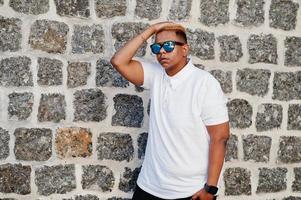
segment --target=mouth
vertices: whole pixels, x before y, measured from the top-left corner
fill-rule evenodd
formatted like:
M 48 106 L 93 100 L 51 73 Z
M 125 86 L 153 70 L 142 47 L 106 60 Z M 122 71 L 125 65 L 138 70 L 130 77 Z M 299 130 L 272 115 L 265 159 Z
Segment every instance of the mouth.
M 163 63 L 161 62 L 166 62 L 170 59 L 166 58 L 160 58 L 160 62 Z

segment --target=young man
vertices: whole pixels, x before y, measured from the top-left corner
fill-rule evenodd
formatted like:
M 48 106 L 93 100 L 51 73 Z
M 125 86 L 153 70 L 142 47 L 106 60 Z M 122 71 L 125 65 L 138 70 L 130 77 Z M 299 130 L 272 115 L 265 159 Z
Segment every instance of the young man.
M 224 159 L 226 143 L 229 136 L 229 127 L 226 100 L 219 84 L 209 73 L 195 67 L 187 57 L 189 48 L 184 28 L 178 24 L 167 22 L 163 22 L 152 25 L 127 43 L 115 53 L 111 60 L 112 64 L 121 75 L 134 84 L 150 89 L 151 105 L 150 110 L 149 133 L 144 162 L 137 181 L 137 187 L 132 200 L 151 200 L 174 199 L 211 200 L 216 198 L 218 180 L 220 175 Z M 140 46 L 155 33 L 155 43 L 150 46 L 159 63 L 150 63 L 133 60 L 135 54 Z

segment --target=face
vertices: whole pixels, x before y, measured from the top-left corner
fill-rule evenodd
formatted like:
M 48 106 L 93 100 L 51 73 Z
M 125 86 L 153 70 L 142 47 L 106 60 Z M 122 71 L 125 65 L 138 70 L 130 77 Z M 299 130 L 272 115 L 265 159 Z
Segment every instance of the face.
M 182 45 L 184 46 L 179 45 L 175 45 L 175 49 L 171 52 L 167 52 L 162 48 L 161 47 L 160 53 L 156 55 L 158 62 L 164 67 L 166 71 L 175 70 L 182 67 L 186 64 L 187 60 L 188 46 L 187 44 Z M 158 43 L 162 43 L 166 41 L 172 41 L 183 42 L 176 34 L 174 31 L 161 31 L 163 32 L 159 32 L 156 36 L 155 42 Z

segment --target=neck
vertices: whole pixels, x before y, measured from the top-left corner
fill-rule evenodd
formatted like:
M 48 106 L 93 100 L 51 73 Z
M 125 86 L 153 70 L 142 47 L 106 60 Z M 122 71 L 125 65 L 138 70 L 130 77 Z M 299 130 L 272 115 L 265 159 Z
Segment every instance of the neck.
M 181 60 L 181 62 L 179 62 L 177 66 L 173 67 L 170 68 L 165 70 L 166 72 L 169 76 L 173 76 L 179 72 L 180 70 L 186 66 L 189 60 L 190 59 L 184 58 L 186 59 Z

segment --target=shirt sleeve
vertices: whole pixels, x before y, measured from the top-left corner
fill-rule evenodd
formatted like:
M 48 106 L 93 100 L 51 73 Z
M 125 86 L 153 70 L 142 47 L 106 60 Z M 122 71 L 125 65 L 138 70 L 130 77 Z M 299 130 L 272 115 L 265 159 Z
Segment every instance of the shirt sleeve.
M 160 69 L 158 67 L 156 63 L 152 63 L 139 60 L 140 64 L 141 63 L 143 70 L 144 77 L 143 84 L 140 86 L 146 89 L 151 89 L 156 76 L 159 72 Z
M 206 84 L 205 85 L 206 89 L 203 91 L 206 91 L 202 96 L 203 99 L 201 105 L 201 116 L 202 120 L 206 126 L 211 125 L 215 125 L 223 123 L 229 121 L 227 106 L 227 99 L 224 94 L 218 81 L 211 75 L 210 75 L 207 80 Z

